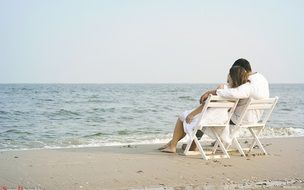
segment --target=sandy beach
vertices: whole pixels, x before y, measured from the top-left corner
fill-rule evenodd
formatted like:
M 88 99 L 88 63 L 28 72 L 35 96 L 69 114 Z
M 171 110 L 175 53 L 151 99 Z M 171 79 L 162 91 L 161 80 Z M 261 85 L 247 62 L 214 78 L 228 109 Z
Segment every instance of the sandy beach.
M 150 188 L 163 189 L 167 188 L 176 189 L 184 188 L 193 189 L 214 189 L 257 188 L 268 187 L 274 189 L 295 188 L 300 189 L 304 188 L 304 137 L 298 137 L 296 138 L 284 138 L 262 139 L 262 142 L 269 154 L 265 156 L 254 154 L 250 155 L 246 158 L 240 156 L 237 152 L 232 152 L 231 159 L 202 160 L 199 155 L 195 156 L 184 156 L 179 152 L 174 154 L 162 153 L 156 149 L 161 145 L 147 145 L 83 148 L 53 149 L 14 151 L 2 151 L 0 155 L 0 185 L 3 190 L 3 187 L 15 189 L 20 185 L 25 189 L 84 189 L 141 189 Z

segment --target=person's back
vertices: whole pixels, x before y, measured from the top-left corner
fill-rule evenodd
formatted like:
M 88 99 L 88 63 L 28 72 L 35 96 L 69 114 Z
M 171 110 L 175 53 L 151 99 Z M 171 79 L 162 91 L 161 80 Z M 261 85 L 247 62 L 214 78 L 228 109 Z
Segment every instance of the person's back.
M 244 85 L 248 86 L 250 90 L 248 96 L 249 94 L 248 98 L 242 99 L 239 102 L 231 119 L 233 123 L 238 123 L 240 117 L 247 102 L 249 98 L 258 99 L 270 98 L 269 97 L 269 85 L 267 80 L 262 74 L 258 73 L 255 73 L 249 76 L 249 82 Z M 256 122 L 261 119 L 262 112 L 258 110 L 249 110 L 245 116 L 244 115 L 243 122 L 246 123 L 252 123 Z
M 259 99 L 268 98 L 269 96 L 269 85 L 267 80 L 262 74 L 258 73 L 255 73 L 249 76 L 249 81 L 251 84 L 251 88 L 252 88 L 250 97 L 255 99 Z

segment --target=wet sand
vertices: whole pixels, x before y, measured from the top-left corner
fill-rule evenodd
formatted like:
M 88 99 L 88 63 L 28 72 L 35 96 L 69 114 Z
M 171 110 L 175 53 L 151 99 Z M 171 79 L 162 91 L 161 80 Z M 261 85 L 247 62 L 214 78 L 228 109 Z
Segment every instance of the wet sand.
M 162 153 L 156 149 L 162 145 L 147 145 L 106 147 L 84 148 L 51 149 L 35 150 L 13 151 L 0 152 L 0 187 L 15 188 L 21 186 L 25 189 L 63 189 L 142 189 L 146 188 L 167 189 L 178 189 L 182 188 L 193 189 L 225 189 L 250 188 L 257 189 L 267 187 L 273 189 L 280 189 L 293 188 L 300 189 L 304 188 L 304 137 L 284 138 L 263 139 L 261 140 L 269 154 L 265 156 L 255 152 L 246 158 L 240 156 L 239 152 L 231 152 L 231 159 L 202 160 L 199 155 L 195 156 L 186 156 L 182 155 L 180 150 L 176 154 Z

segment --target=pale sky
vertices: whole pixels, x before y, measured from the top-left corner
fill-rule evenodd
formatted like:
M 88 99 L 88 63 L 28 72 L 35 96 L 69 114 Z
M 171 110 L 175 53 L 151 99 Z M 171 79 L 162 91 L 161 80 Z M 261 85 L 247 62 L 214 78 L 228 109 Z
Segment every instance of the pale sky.
M 304 1 L 298 0 L 216 1 L 146 0 L 91 0 L 87 1 L 79 0 L 62 0 L 58 1 L 50 0 L 0 0 L 0 83 L 217 83 L 225 81 L 228 70 L 235 60 L 241 57 L 250 60 L 253 70 L 263 73 L 271 83 L 304 83 Z

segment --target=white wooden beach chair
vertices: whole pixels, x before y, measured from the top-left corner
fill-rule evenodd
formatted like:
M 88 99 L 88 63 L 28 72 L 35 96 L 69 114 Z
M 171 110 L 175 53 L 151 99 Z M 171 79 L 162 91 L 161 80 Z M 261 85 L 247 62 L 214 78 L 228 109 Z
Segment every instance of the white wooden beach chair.
M 278 100 L 278 96 L 273 98 L 261 99 L 262 100 L 249 99 L 238 121 L 234 127 L 235 127 L 236 131 L 230 135 L 233 137 L 232 144 L 233 142 L 237 149 L 241 154 L 242 156 L 246 157 L 245 152 L 243 151 L 247 151 L 247 154 L 250 153 L 257 143 L 258 148 L 266 155 L 267 153 L 263 146 L 258 137 L 266 126 L 266 123 L 268 120 Z M 252 142 L 249 146 L 248 148 L 242 148 L 237 138 L 236 134 L 241 128 L 245 128 L 249 130 L 253 138 Z M 252 123 L 245 122 L 243 121 L 244 117 L 247 113 L 250 110 L 257 110 L 261 111 L 261 116 L 258 122 Z M 228 149 L 229 147 L 225 148 Z
M 208 99 L 205 102 L 205 104 L 200 116 L 192 131 L 188 132 L 186 132 L 188 136 L 189 140 L 188 139 L 187 145 L 184 151 L 185 156 L 186 155 L 193 155 L 197 154 L 197 151 L 191 151 L 189 150 L 193 141 L 194 141 L 197 146 L 202 157 L 202 158 L 206 160 L 212 158 L 230 158 L 230 157 L 225 148 L 220 138 L 220 134 L 217 132 L 222 130 L 216 130 L 218 129 L 224 129 L 225 127 L 229 127 L 229 122 L 238 102 L 238 99 L 225 99 L 218 96 L 209 95 Z M 202 130 L 204 128 L 210 128 L 217 141 L 218 146 L 219 145 L 223 155 L 207 155 L 196 136 L 196 134 L 198 130 Z M 207 116 L 207 111 L 208 109 L 212 109 L 215 108 L 222 108 L 226 109 L 228 113 L 226 113 L 224 112 L 226 115 L 222 117 L 227 117 L 227 121 L 220 123 L 215 121 L 208 123 L 209 122 L 203 120 L 204 117 Z

